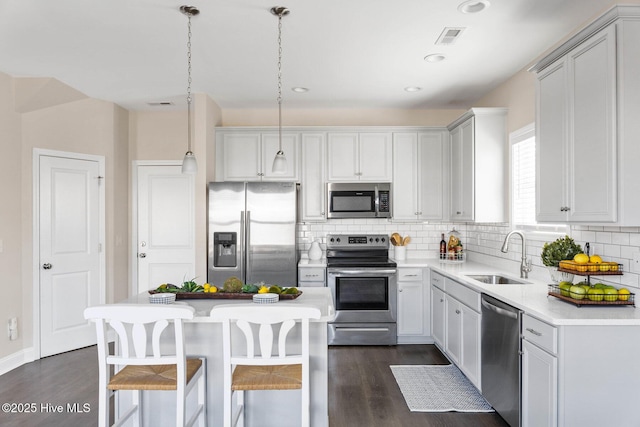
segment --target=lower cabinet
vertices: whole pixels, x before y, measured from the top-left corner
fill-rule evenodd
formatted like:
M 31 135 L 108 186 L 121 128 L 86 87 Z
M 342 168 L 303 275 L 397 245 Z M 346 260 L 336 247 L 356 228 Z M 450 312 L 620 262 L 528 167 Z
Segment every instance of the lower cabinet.
M 544 426 L 553 427 L 557 426 L 557 358 L 529 342 L 523 339 L 522 346 L 522 426 Z
M 326 287 L 325 274 L 326 268 L 323 266 L 306 266 L 298 265 L 298 287 Z
M 481 319 L 480 294 L 458 282 L 444 277 L 432 271 L 431 289 L 432 297 L 432 327 L 434 340 L 451 361 L 458 367 L 477 388 L 481 390 L 481 367 L 480 363 L 481 345 Z
M 398 267 L 397 326 L 398 344 L 421 343 L 432 343 L 431 332 L 430 299 L 431 295 L 429 289 L 429 270 L 420 268 L 408 268 Z

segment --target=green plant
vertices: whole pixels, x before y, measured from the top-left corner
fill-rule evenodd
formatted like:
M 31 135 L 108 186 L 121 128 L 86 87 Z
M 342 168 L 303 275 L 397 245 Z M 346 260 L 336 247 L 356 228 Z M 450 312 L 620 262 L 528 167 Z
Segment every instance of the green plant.
M 572 260 L 576 254 L 583 253 L 581 246 L 575 243 L 573 239 L 568 236 L 556 240 L 553 242 L 544 244 L 542 249 L 541 258 L 543 265 L 547 266 L 558 267 L 560 261 L 565 260 Z

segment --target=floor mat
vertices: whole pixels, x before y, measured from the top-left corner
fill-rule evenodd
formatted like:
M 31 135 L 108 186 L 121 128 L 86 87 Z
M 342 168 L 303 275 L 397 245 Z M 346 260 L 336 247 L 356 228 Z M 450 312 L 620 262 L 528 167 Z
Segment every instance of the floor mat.
M 464 412 L 493 412 L 494 410 L 473 385 L 455 365 L 391 365 L 390 367 L 409 408 L 413 412 L 447 412 L 451 411 Z

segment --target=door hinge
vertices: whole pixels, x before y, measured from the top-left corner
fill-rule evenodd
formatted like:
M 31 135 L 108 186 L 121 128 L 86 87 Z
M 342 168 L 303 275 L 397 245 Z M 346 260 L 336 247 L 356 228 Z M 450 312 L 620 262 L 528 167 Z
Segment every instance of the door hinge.
M 102 253 L 102 243 L 98 243 L 98 252 L 101 253 Z
M 96 178 L 98 181 L 98 185 L 102 185 L 102 184 L 104 177 L 102 176 L 97 176 Z

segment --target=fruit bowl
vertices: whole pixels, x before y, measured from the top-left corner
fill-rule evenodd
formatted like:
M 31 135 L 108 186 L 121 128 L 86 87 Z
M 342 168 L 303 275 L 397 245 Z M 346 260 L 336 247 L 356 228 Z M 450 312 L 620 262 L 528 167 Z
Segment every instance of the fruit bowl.
M 571 303 L 579 307 L 584 305 L 597 306 L 632 305 L 630 306 L 635 306 L 635 293 L 629 293 L 610 295 L 604 293 L 589 294 L 588 292 L 580 293 L 561 288 L 558 284 L 550 284 L 548 287 L 548 295 L 555 297 L 569 303 Z

